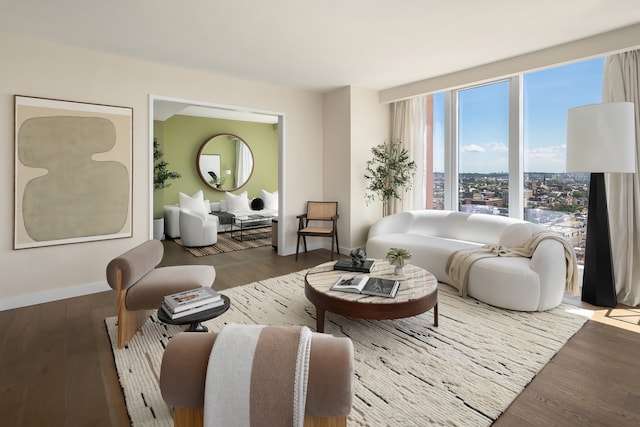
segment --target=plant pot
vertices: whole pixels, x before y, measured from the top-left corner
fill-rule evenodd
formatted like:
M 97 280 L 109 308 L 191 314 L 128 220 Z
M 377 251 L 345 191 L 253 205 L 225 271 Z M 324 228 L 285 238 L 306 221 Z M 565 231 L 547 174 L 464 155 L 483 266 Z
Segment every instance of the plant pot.
M 395 267 L 394 271 L 394 275 L 397 276 L 404 276 L 404 268 L 402 267 Z
M 164 218 L 159 218 L 161 219 L 154 219 L 153 222 L 153 239 L 158 240 L 164 240 L 165 237 L 164 232 Z

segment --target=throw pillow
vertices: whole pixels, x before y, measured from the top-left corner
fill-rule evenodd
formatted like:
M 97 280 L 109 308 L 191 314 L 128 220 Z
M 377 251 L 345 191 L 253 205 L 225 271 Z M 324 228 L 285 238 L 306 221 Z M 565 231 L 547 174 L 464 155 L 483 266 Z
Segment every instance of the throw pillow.
M 227 192 L 226 197 L 228 211 L 233 212 L 245 212 L 251 210 L 249 204 L 248 196 L 246 191 L 238 195 L 235 195 L 231 193 Z
M 527 240 L 532 237 L 533 233 L 530 227 L 525 224 L 512 224 L 507 227 L 501 234 L 499 240 L 499 244 L 506 247 L 511 248 L 518 248 L 523 247 Z
M 208 214 L 209 210 L 205 205 L 205 203 L 202 190 L 198 190 L 193 196 L 189 196 L 181 192 L 179 194 L 179 204 L 181 209 L 189 209 Z
M 254 210 L 262 210 L 264 207 L 264 201 L 260 198 L 254 198 L 251 202 L 251 209 Z
M 270 193 L 263 189 L 261 191 L 262 198 L 264 202 L 264 210 L 278 211 L 278 191 Z

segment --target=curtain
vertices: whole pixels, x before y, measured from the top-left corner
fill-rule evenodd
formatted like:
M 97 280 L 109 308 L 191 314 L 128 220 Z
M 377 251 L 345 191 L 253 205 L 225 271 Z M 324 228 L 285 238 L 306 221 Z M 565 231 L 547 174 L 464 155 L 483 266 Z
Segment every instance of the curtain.
M 605 174 L 606 187 L 608 203 L 614 276 L 618 303 L 634 307 L 640 305 L 640 159 L 638 149 L 636 155 L 636 174 Z M 636 147 L 640 147 L 640 85 L 639 81 L 640 67 L 640 50 L 607 56 L 604 68 L 602 102 L 633 102 L 635 106 Z
M 412 189 L 404 192 L 401 200 L 393 200 L 389 214 L 415 209 L 425 209 L 425 193 L 426 159 L 425 151 L 426 145 L 426 96 L 421 96 L 392 103 L 391 131 L 393 140 L 398 140 L 402 142 L 402 146 L 408 151 L 410 159 L 417 163 L 416 173 L 414 177 Z
M 236 186 L 239 186 L 247 181 L 251 173 L 252 169 L 252 156 L 249 148 L 244 142 L 240 140 L 236 140 Z

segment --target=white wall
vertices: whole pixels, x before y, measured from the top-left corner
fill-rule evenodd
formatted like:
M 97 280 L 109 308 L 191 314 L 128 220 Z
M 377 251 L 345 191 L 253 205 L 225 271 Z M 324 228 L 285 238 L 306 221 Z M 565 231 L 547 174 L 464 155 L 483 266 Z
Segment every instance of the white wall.
M 372 147 L 388 139 L 390 118 L 389 105 L 381 104 L 378 100 L 378 91 L 352 87 L 344 87 L 324 95 L 324 192 L 325 200 L 338 200 L 340 209 L 339 230 L 341 249 L 344 253 L 351 249 L 364 246 L 370 225 L 382 216 L 381 203 L 374 203 L 367 207 L 364 199 L 366 184 L 364 177 L 366 161 L 370 159 Z
M 325 147 L 323 157 L 323 185 L 324 189 L 323 200 L 333 200 L 338 201 L 338 212 L 340 216 L 338 220 L 338 234 L 341 253 L 345 253 L 350 248 L 349 233 L 350 225 L 348 212 L 351 204 L 351 197 L 349 180 L 350 176 L 349 172 L 350 158 L 349 146 L 350 142 L 350 87 L 344 87 L 325 94 L 323 101 L 323 143 Z M 319 238 L 309 238 L 307 244 L 330 248 L 329 239 Z
M 0 310 L 106 289 L 105 268 L 109 260 L 130 248 L 150 238 L 150 200 L 149 94 L 284 113 L 285 117 L 283 179 L 279 187 L 284 191 L 285 204 L 280 224 L 286 227 L 283 254 L 295 252 L 295 217 L 304 206 L 306 200 L 322 197 L 322 138 L 322 94 L 286 89 L 80 49 L 0 33 L 0 50 L 2 54 L 2 75 L 0 81 L 0 165 L 1 211 L 3 220 L 0 224 L 0 267 L 2 274 L 0 285 Z M 133 137 L 133 238 L 29 249 L 13 250 L 14 184 L 14 131 L 13 98 L 15 94 L 22 95 L 130 107 L 134 110 Z
M 350 236 L 352 247 L 361 247 L 365 245 L 369 229 L 374 222 L 382 217 L 382 203 L 378 201 L 373 202 L 367 206 L 364 198 L 367 184 L 364 178 L 366 162 L 372 158 L 371 148 L 386 141 L 390 138 L 390 105 L 378 103 L 378 92 L 360 88 L 352 88 L 351 97 L 351 141 L 350 145 L 351 161 L 349 169 L 351 173 L 351 190 L 352 194 L 350 214 L 351 220 Z

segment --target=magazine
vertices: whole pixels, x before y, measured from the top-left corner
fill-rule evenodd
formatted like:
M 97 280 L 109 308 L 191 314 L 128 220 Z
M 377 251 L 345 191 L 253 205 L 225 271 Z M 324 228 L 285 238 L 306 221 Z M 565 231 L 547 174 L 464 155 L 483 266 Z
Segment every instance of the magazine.
M 214 308 L 223 306 L 225 302 L 221 297 L 220 299 L 197 306 L 190 309 L 185 310 L 177 312 L 172 312 L 170 307 L 169 307 L 164 303 L 162 304 L 162 308 L 169 317 L 174 320 L 188 316 L 208 310 Z
M 371 273 L 375 264 L 375 260 L 372 259 L 366 260 L 361 264 L 356 263 L 350 258 L 340 258 L 334 265 L 334 270 L 341 270 L 354 272 Z
M 169 295 L 164 297 L 164 303 L 171 311 L 171 313 L 175 313 L 179 312 L 203 305 L 203 304 L 221 300 L 221 296 L 214 290 L 209 287 L 202 287 Z
M 367 275 L 343 275 L 331 288 L 331 290 L 345 292 L 358 293 L 366 295 L 394 298 L 398 290 L 400 282 L 396 280 L 376 277 L 371 277 Z

